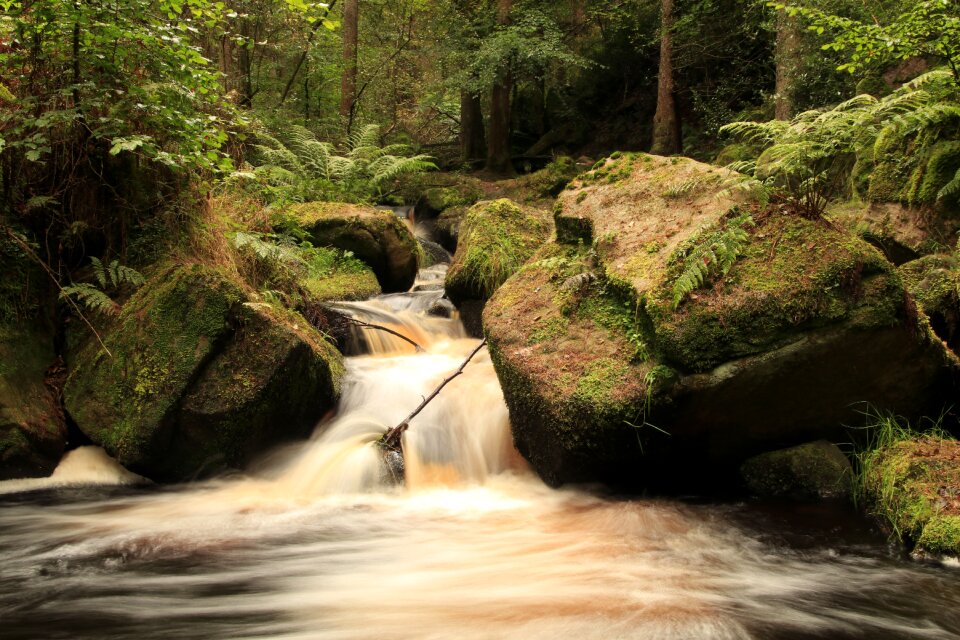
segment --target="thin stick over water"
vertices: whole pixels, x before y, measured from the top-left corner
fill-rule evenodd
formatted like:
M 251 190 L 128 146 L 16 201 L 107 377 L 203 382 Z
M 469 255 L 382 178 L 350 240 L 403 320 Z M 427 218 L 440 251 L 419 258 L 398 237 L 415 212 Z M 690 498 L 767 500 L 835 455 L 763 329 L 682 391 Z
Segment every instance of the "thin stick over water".
M 399 424 L 386 432 L 379 441 L 381 447 L 388 450 L 402 453 L 401 437 L 409 427 L 409 422 L 421 412 L 440 392 L 448 383 L 463 373 L 466 366 L 487 343 L 487 339 L 483 339 L 469 355 L 455 372 L 446 378 L 430 395 L 423 399 L 420 405 Z

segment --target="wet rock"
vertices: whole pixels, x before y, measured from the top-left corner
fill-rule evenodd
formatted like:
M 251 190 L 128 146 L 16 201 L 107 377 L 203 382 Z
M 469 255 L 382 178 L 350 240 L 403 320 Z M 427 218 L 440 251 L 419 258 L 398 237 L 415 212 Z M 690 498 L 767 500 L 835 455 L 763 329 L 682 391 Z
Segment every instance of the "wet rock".
M 777 212 L 748 219 L 750 203 L 722 197 L 725 171 L 685 159 L 620 153 L 575 181 L 559 198 L 556 213 L 557 242 L 548 243 L 488 301 L 482 320 L 510 412 L 516 446 L 546 481 L 555 484 L 582 480 L 704 491 L 723 481 L 735 484 L 740 463 L 754 452 L 822 438 L 838 442 L 847 438 L 841 425 L 854 423 L 865 402 L 906 415 L 938 414 L 949 395 L 958 361 L 919 318 L 893 265 L 875 248 L 855 236 L 827 224 Z M 726 249 L 735 254 L 725 275 L 704 267 L 716 262 Z M 574 277 L 588 273 L 579 286 L 563 286 Z
M 9 326 L 0 326 L 0 479 L 48 476 L 54 470 L 66 447 L 67 429 L 54 386 L 48 384 L 48 371 L 55 361 L 52 335 L 40 330 L 32 330 Z
M 788 498 L 798 500 L 813 501 L 825 499 L 847 499 L 851 496 L 853 475 L 853 469 L 848 459 L 836 445 L 823 440 L 759 455 L 747 460 L 741 467 L 741 474 L 750 492 L 757 497 L 770 498 Z
M 461 224 L 460 237 L 455 255 L 446 277 L 447 295 L 456 305 L 465 300 L 487 300 L 507 278 L 518 270 L 549 237 L 552 230 L 552 225 L 547 214 L 537 209 L 519 206 L 506 198 L 494 201 L 481 202 L 471 208 Z
M 418 237 L 418 241 L 423 249 L 426 259 L 426 263 L 422 266 L 430 266 L 438 264 L 449 263 L 452 259 L 451 254 L 442 246 L 438 243 L 427 239 Z
M 456 310 L 456 308 L 451 301 L 444 299 L 436 300 L 426 311 L 429 316 L 445 318 L 452 318 Z
M 290 206 L 287 211 L 310 235 L 314 245 L 335 247 L 345 251 L 349 251 L 372 268 L 383 291 L 388 293 L 408 290 L 414 282 L 419 267 L 421 251 L 414 236 L 403 222 L 392 213 L 367 206 L 339 203 L 313 202 Z
M 455 252 L 457 248 L 459 241 L 460 226 L 467 212 L 468 207 L 455 207 L 442 212 L 436 220 L 434 227 L 434 234 L 441 246 L 450 252 Z
M 946 216 L 931 216 L 928 210 L 890 203 L 844 203 L 831 208 L 828 215 L 832 220 L 880 249 L 889 260 L 897 265 L 905 264 L 922 256 L 934 253 L 943 246 L 953 246 L 956 242 L 956 221 Z
M 107 355 L 94 340 L 87 340 L 70 358 L 69 374 L 64 392 L 66 409 L 81 431 L 127 468 L 157 481 L 181 481 L 229 467 L 240 467 L 271 444 L 308 435 L 318 420 L 336 404 L 343 367 L 340 354 L 299 314 L 248 301 L 242 289 L 215 269 L 196 266 L 172 267 L 156 275 L 126 303 L 118 319 L 102 333 L 104 342 L 113 355 Z

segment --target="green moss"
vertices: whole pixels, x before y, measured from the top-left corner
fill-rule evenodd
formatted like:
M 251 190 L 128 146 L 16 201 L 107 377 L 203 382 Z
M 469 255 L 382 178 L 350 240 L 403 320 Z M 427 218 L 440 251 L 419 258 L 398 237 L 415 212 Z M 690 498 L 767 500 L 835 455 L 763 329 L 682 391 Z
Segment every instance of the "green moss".
M 889 524 L 894 534 L 903 542 L 931 553 L 957 555 L 960 551 L 960 506 L 955 499 L 960 487 L 960 443 L 941 434 L 921 435 L 907 431 L 899 430 L 888 436 L 880 434 L 885 444 L 861 456 L 861 493 L 867 507 Z
M 516 179 L 515 187 L 518 192 L 518 199 L 525 202 L 557 196 L 577 175 L 577 169 L 575 161 L 571 157 L 561 156 L 550 163 L 543 169 Z
M 952 311 L 956 312 L 960 293 L 960 262 L 956 257 L 949 255 L 930 255 L 904 264 L 899 270 L 907 289 L 927 315 Z
M 588 404 L 599 410 L 609 410 L 611 404 L 616 402 L 615 394 L 624 379 L 629 373 L 629 367 L 622 362 L 609 358 L 601 358 L 590 363 L 583 374 L 576 383 L 576 389 L 573 396 L 577 401 Z
M 917 546 L 930 553 L 941 555 L 950 555 L 955 556 L 960 554 L 960 515 L 948 515 L 946 516 L 934 516 L 927 521 L 917 541 Z
M 522 208 L 509 200 L 503 199 L 476 204 L 469 210 L 461 225 L 457 251 L 446 278 L 447 294 L 456 302 L 468 299 L 487 299 L 507 278 L 518 270 L 548 238 L 550 231 L 549 221 L 537 210 Z
M 728 360 L 758 353 L 781 346 L 803 331 L 846 321 L 862 329 L 893 326 L 902 320 L 902 284 L 894 269 L 874 247 L 859 239 L 819 223 L 793 217 L 770 217 L 755 230 L 743 254 L 723 280 L 714 283 L 712 289 L 698 290 L 691 299 L 675 310 L 671 309 L 670 290 L 664 286 L 647 300 L 645 307 L 654 327 L 657 345 L 668 359 L 692 371 L 705 371 Z M 666 282 L 672 281 L 681 265 L 674 263 L 669 267 Z
M 552 342 L 566 335 L 569 324 L 569 320 L 562 316 L 558 316 L 541 320 L 536 323 L 531 331 L 528 343 L 532 345 L 547 342 Z
M 911 198 L 911 202 L 932 205 L 937 203 L 940 190 L 955 177 L 960 167 L 960 142 L 940 142 L 932 148 L 929 158 L 926 163 L 923 178 L 916 190 L 915 196 Z

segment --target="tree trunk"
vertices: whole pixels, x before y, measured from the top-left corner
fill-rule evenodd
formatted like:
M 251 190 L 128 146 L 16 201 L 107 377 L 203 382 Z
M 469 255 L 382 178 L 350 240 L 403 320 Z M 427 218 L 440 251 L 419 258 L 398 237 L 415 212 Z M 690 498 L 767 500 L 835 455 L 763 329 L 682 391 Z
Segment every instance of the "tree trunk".
M 462 160 L 468 162 L 484 158 L 486 153 L 486 143 L 480 95 L 466 90 L 461 90 L 461 97 L 460 111 L 461 121 L 460 140 Z
M 674 81 L 672 52 L 673 0 L 661 0 L 661 42 L 658 81 L 657 106 L 653 126 L 653 134 L 652 153 L 662 155 L 674 155 L 682 152 L 682 142 L 680 124 L 674 92 Z
M 775 119 L 780 120 L 790 120 L 794 114 L 794 107 L 792 95 L 795 74 L 799 63 L 801 38 L 795 19 L 787 15 L 784 11 L 780 11 L 777 19 L 775 52 L 776 74 L 775 99 Z
M 511 158 L 510 137 L 511 115 L 511 99 L 513 80 L 512 72 L 508 69 L 502 71 L 492 89 L 491 98 L 489 134 L 486 168 L 491 172 L 508 175 L 513 173 Z M 512 6 L 512 0 L 497 0 L 497 24 L 503 26 L 509 25 Z
M 358 21 L 358 0 L 346 0 L 344 4 L 343 19 L 343 58 L 344 66 L 341 84 L 341 91 L 340 114 L 351 123 L 355 107 L 357 76 Z M 350 127 L 348 123 L 348 132 Z

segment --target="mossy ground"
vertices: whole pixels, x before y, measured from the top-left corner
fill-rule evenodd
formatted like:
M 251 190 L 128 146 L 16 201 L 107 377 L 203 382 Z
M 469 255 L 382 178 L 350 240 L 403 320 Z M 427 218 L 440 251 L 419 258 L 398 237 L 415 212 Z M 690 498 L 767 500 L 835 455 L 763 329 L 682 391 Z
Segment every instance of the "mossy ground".
M 476 204 L 468 211 L 460 226 L 460 237 L 456 253 L 446 277 L 447 294 L 456 302 L 469 299 L 487 299 L 507 278 L 518 270 L 548 238 L 552 230 L 548 216 L 539 210 L 520 206 L 505 199 Z
M 865 455 L 861 482 L 863 495 L 869 508 L 886 521 L 901 540 L 916 546 L 922 551 L 937 554 L 960 555 L 960 442 L 937 436 L 922 436 L 893 443 Z

